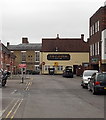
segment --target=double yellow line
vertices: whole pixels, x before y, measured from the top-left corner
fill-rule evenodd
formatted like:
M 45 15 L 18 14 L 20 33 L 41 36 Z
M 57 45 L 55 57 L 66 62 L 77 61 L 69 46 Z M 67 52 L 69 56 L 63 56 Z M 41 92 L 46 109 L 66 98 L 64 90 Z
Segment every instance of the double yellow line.
M 9 111 L 6 116 L 4 120 L 7 120 L 5 119 L 10 118 L 10 120 L 12 120 L 14 117 L 21 104 L 23 100 L 24 99 L 18 99 L 13 106 Z
M 25 91 L 29 90 L 29 86 L 33 85 L 32 84 L 32 82 L 28 82 L 26 85 L 25 89 L 23 90 L 27 90 Z

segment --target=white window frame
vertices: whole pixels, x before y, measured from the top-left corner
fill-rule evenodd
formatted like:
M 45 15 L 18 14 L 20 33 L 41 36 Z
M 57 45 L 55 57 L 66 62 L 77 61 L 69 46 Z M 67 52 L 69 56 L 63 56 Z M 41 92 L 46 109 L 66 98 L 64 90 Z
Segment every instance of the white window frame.
M 95 25 L 95 33 L 98 32 L 98 22 L 96 22 Z
M 101 22 L 97 21 L 97 26 L 99 32 L 100 29 L 100 23 Z
M 50 67 L 50 65 L 45 65 L 44 68 L 45 71 L 48 71 Z
M 59 71 L 63 71 L 63 66 L 58 66 L 57 70 Z
M 92 53 L 92 45 L 90 45 L 90 56 L 94 55 Z
M 40 51 L 35 51 L 35 61 L 38 62 L 40 61 Z M 39 53 L 39 55 L 36 55 L 36 53 Z M 38 59 L 39 59 L 39 60 L 38 61 Z
M 97 43 L 95 43 L 95 55 L 99 54 L 98 53 Z
M 99 48 L 100 50 L 99 45 L 99 41 L 98 43 L 98 56 L 100 52 L 100 51 Z

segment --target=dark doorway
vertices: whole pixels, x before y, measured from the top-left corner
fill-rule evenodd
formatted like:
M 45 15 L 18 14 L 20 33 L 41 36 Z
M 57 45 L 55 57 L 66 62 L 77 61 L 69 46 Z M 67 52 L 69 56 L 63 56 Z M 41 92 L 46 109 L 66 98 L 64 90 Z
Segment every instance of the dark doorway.
M 92 66 L 94 70 L 98 70 L 99 72 L 99 64 L 93 64 Z
M 76 74 L 76 70 L 78 66 L 79 65 L 73 65 L 73 74 Z

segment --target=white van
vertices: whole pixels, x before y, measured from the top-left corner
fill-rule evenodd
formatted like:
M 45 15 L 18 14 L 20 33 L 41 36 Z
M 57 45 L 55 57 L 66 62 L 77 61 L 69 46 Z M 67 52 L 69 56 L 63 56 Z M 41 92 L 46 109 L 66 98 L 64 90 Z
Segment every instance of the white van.
M 99 71 L 95 70 L 86 70 L 83 72 L 83 76 L 81 86 L 84 88 L 88 86 L 89 79 L 87 78 L 91 78 L 91 77 L 93 73 L 97 73 Z

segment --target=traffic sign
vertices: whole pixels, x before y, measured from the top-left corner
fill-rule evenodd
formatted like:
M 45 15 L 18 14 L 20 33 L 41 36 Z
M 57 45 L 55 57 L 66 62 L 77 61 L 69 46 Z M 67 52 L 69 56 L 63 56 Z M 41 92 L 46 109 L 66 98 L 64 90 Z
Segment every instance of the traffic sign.
M 45 65 L 45 62 L 42 62 L 42 65 Z
M 54 66 L 58 66 L 58 62 L 54 62 Z

